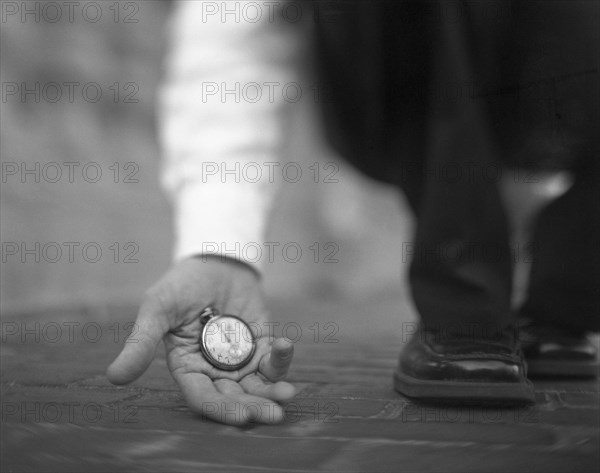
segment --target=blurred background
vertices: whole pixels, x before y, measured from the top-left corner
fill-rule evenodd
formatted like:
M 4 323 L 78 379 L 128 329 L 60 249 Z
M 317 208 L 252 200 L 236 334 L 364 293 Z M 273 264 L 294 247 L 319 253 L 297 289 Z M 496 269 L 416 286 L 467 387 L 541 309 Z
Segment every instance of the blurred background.
M 173 238 L 170 206 L 159 185 L 161 159 L 156 126 L 156 101 L 164 55 L 167 49 L 166 26 L 172 6 L 170 2 L 147 0 L 140 2 L 100 2 L 102 15 L 96 22 L 97 9 L 88 1 L 73 9 L 73 21 L 51 21 L 56 13 L 39 5 L 52 2 L 2 2 L 1 45 L 1 220 L 2 261 L 1 278 L 1 314 L 11 316 L 39 311 L 86 310 L 98 318 L 115 306 L 136 307 L 144 290 L 166 270 L 170 262 Z M 270 298 L 361 299 L 386 293 L 397 299 L 404 293 L 403 275 L 407 265 L 401 263 L 401 241 L 409 241 L 413 221 L 400 195 L 394 190 L 367 180 L 340 162 L 335 183 L 313 182 L 309 179 L 284 184 L 267 241 L 296 242 L 304 249 L 316 242 L 322 247 L 331 241 L 339 247 L 334 263 L 316 262 L 307 255 L 294 264 L 279 258 L 267 268 L 264 281 Z M 301 101 L 294 107 L 293 132 L 289 137 L 289 155 L 281 159 L 300 162 L 304 168 L 315 162 L 337 162 L 337 158 L 321 146 L 310 101 Z M 23 16 L 17 8 L 35 12 Z

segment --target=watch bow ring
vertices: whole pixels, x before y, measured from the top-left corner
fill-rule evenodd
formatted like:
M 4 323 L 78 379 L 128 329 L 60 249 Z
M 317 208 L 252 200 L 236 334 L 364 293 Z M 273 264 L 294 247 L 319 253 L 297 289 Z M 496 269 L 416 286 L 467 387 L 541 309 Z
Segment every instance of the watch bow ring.
M 208 306 L 200 314 L 200 320 L 202 327 L 200 338 L 200 349 L 205 358 L 215 367 L 222 370 L 231 371 L 237 370 L 248 364 L 252 358 L 256 349 L 256 341 L 249 326 L 240 318 L 234 315 L 220 314 L 214 307 Z

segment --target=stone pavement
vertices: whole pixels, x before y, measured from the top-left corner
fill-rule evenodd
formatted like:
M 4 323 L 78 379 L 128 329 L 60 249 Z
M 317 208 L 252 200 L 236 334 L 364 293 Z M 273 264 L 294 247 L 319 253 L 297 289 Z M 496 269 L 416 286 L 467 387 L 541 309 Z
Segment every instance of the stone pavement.
M 416 405 L 393 391 L 391 375 L 404 334 L 411 328 L 409 309 L 400 305 L 397 297 L 381 295 L 365 301 L 271 301 L 271 308 L 280 324 L 274 327 L 275 335 L 285 330 L 289 338 L 296 338 L 296 360 L 289 378 L 300 389 L 297 397 L 286 405 L 286 422 L 277 426 L 253 425 L 242 429 L 209 422 L 190 412 L 167 371 L 164 356 L 159 355 L 146 374 L 131 386 L 113 387 L 102 373 L 120 349 L 136 308 L 112 308 L 107 315 L 86 310 L 2 320 L 2 453 L 1 471 L 283 471 L 337 471 L 576 472 L 599 471 L 599 382 L 544 381 L 536 383 L 537 404 L 527 409 L 484 409 L 466 406 L 446 408 Z

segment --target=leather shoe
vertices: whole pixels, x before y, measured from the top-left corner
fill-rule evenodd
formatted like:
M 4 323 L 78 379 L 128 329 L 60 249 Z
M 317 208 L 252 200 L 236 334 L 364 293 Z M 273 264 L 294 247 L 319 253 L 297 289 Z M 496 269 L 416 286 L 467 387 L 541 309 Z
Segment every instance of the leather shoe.
M 530 377 L 596 378 L 599 374 L 600 366 L 598 359 L 598 349 L 583 332 L 569 332 L 557 328 L 528 326 L 521 329 L 521 341 Z
M 517 337 L 511 336 L 501 341 L 463 338 L 441 340 L 436 332 L 420 328 L 409 341 L 402 352 L 394 378 L 395 389 L 405 396 L 438 403 L 469 403 L 489 405 L 503 404 L 518 405 L 534 403 L 535 399 L 533 385 L 527 378 L 526 367 Z

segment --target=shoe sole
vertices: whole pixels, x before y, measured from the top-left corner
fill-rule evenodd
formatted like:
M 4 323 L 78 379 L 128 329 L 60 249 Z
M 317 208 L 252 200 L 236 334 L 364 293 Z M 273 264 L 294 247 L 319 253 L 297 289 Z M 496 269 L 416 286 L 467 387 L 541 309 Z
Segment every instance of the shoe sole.
M 397 371 L 394 375 L 394 384 L 395 390 L 408 397 L 423 401 L 448 404 L 508 405 L 523 405 L 535 403 L 535 391 L 532 383 L 528 380 L 522 383 L 465 382 L 434 380 L 424 380 L 412 377 Z
M 600 373 L 600 362 L 596 360 L 587 362 L 575 361 L 565 361 L 561 360 L 549 361 L 550 360 L 540 361 L 527 361 L 528 372 L 528 376 L 532 377 L 547 378 L 571 378 L 575 379 L 588 378 L 597 378 Z

